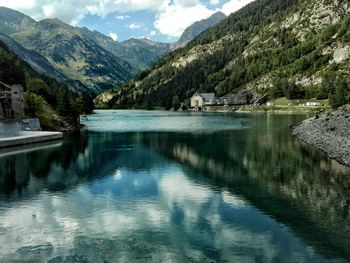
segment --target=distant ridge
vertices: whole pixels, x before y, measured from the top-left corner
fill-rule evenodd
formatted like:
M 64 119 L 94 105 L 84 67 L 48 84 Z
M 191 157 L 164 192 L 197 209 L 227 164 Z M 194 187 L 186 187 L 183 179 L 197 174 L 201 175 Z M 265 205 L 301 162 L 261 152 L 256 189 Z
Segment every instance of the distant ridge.
M 219 11 L 209 17 L 209 18 L 198 21 L 193 24 L 187 28 L 185 30 L 176 45 L 181 47 L 184 46 L 197 37 L 203 32 L 208 29 L 214 26 L 220 22 L 227 17 L 224 13 L 223 13 Z
M 68 83 L 75 83 L 73 88 L 81 91 L 85 89 L 97 95 L 105 90 L 117 87 L 128 81 L 139 72 L 153 66 L 159 59 L 176 47 L 185 45 L 207 29 L 227 17 L 219 11 L 207 19 L 197 22 L 187 28 L 181 38 L 179 43 L 161 43 L 146 39 L 140 39 L 134 38 L 121 42 L 114 41 L 112 38 L 97 31 L 91 31 L 85 27 L 81 28 L 69 25 L 56 18 L 47 18 L 38 22 L 21 12 L 0 6 L 0 29 L 1 37 L 8 47 L 24 60 L 31 64 L 35 69 L 42 73 Z

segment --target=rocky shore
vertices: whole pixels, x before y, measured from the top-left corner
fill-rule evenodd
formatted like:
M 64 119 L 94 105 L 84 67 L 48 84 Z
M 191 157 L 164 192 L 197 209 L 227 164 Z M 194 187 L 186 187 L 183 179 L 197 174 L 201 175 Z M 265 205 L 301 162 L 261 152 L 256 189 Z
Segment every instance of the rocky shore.
M 334 159 L 343 165 L 350 166 L 350 111 L 349 107 L 345 107 L 336 111 L 322 113 L 311 119 L 305 120 L 304 122 L 294 129 L 293 134 L 296 138 L 321 150 L 328 154 L 330 158 Z

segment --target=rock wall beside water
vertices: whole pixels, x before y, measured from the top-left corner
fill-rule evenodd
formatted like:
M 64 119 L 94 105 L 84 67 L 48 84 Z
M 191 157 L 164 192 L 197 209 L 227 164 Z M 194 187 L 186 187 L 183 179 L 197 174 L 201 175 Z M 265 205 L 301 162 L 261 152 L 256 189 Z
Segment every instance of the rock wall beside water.
M 36 118 L 31 118 L 33 119 L 24 119 L 20 121 L 14 121 L 16 120 L 10 121 L 0 121 L 0 138 L 17 136 L 20 132 L 24 130 L 29 131 L 41 131 L 40 119 Z
M 337 111 L 324 113 L 311 119 L 305 120 L 304 122 L 294 129 L 293 134 L 296 138 L 321 150 L 327 154 L 331 158 L 346 166 L 350 166 L 350 109 L 345 107 Z

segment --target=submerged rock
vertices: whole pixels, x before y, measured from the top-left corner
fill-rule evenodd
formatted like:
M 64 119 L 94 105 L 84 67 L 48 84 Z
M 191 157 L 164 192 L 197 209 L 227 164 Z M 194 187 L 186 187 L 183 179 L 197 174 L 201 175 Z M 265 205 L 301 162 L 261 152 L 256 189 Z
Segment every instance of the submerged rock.
M 33 257 L 42 256 L 48 256 L 52 254 L 54 250 L 54 248 L 52 244 L 48 243 L 44 244 L 35 246 L 30 246 L 22 247 L 17 250 L 17 253 L 23 256 L 25 256 L 29 258 Z
M 350 166 L 350 118 L 349 120 L 350 111 L 347 107 L 331 113 L 324 113 L 318 116 L 319 117 L 306 120 L 293 130 L 293 135 L 300 140 L 317 148 L 327 153 L 330 158 L 334 159 L 343 165 Z
M 5 227 L 1 227 L 0 225 L 0 236 L 5 235 L 7 233 L 7 229 Z
M 80 255 L 71 255 L 64 257 L 62 256 L 56 257 L 48 261 L 48 263 L 86 263 L 95 262 L 91 260 L 89 260 L 86 256 Z

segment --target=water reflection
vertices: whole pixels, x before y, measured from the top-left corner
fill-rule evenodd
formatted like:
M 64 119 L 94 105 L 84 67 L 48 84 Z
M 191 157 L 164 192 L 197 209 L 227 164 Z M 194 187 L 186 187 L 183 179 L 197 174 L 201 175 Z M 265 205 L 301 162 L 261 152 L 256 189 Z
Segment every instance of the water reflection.
M 145 143 L 151 145 L 161 153 L 198 171 L 215 181 L 218 186 L 227 188 L 232 194 L 242 196 L 255 206 L 272 216 L 277 220 L 289 226 L 311 245 L 331 256 L 341 256 L 349 259 L 350 235 L 350 173 L 349 169 L 330 160 L 323 154 L 299 143 L 291 137 L 287 127 L 289 121 L 276 117 L 266 119 L 256 122 L 259 126 L 247 131 L 223 132 L 212 134 L 209 138 L 205 136 L 198 136 L 191 138 L 175 134 L 160 135 L 152 134 L 145 138 Z
M 114 133 L 84 132 L 66 138 L 61 145 L 46 145 L 34 150 L 18 149 L 12 153 L 0 154 L 0 261 L 13 262 L 24 260 L 36 262 L 266 262 L 325 262 L 335 260 L 342 262 L 350 259 L 349 250 L 349 200 L 350 174 L 349 170 L 329 160 L 322 154 L 296 142 L 288 134 L 288 124 L 298 121 L 297 117 L 256 117 L 241 117 L 251 124 L 250 129 L 215 130 L 209 133 L 149 132 Z

